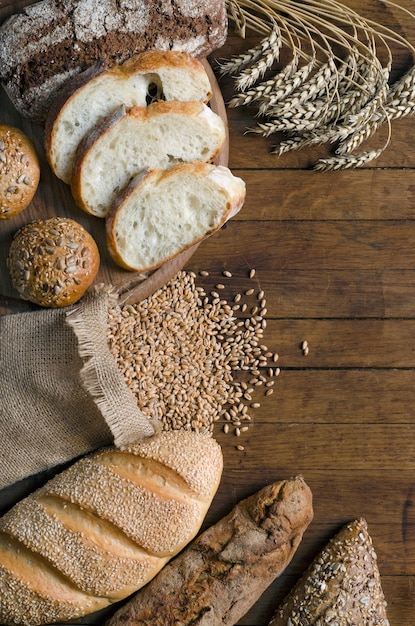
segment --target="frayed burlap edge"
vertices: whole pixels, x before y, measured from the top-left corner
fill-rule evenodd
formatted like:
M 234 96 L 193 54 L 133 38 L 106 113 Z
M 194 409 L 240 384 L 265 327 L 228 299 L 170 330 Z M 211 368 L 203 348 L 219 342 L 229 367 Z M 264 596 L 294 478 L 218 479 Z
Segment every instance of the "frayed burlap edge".
M 139 408 L 110 351 L 107 338 L 106 329 L 109 307 L 115 303 L 116 297 L 110 289 L 106 289 L 86 298 L 84 302 L 70 310 L 66 317 L 66 323 L 71 327 L 77 338 L 79 354 L 84 363 L 80 373 L 80 377 L 84 387 L 96 404 L 110 429 L 114 439 L 114 445 L 120 448 L 125 447 L 141 439 L 152 436 L 159 428 L 157 424 L 144 414 Z M 101 319 L 101 323 L 96 322 Z

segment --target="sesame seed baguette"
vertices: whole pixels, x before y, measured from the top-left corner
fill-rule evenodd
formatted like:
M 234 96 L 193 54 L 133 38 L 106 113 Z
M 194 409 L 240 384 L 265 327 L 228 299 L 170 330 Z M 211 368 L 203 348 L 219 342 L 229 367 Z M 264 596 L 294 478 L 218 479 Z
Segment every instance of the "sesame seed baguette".
M 132 177 L 144 169 L 165 168 L 183 162 L 199 161 L 208 162 L 213 161 L 220 151 L 226 138 L 226 131 L 224 121 L 206 105 L 201 102 L 157 101 L 146 107 L 134 107 L 127 109 L 123 106 L 102 120 L 81 141 L 75 153 L 71 183 L 71 189 L 75 200 L 82 210 L 98 217 L 105 217 L 118 194 L 128 183 Z
M 223 461 L 220 447 L 211 436 L 184 431 L 163 432 L 123 450 L 109 448 L 85 457 L 58 475 L 37 491 L 14 506 L 0 521 L 0 623 L 33 626 L 81 617 L 125 598 L 144 585 L 197 534 L 220 482 Z
M 269 485 L 236 505 L 228 515 L 199 536 L 178 556 L 168 564 L 153 580 L 122 607 L 106 622 L 106 626 L 159 626 L 163 624 L 179 624 L 183 626 L 231 626 L 237 623 L 252 606 L 269 585 L 281 574 L 291 560 L 313 516 L 311 492 L 301 476 Z
M 45 124 L 45 146 L 46 156 L 53 171 L 57 177 L 70 185 L 74 155 L 81 139 L 104 117 L 120 106 L 146 106 L 150 92 L 155 91 L 154 98 L 167 100 L 208 102 L 212 95 L 211 84 L 202 63 L 186 52 L 157 50 L 144 52 L 131 57 L 123 63 L 109 66 L 101 60 L 68 82 L 52 103 Z
M 242 208 L 246 192 L 244 180 L 233 175 L 227 167 L 198 162 L 178 165 L 164 170 L 149 170 L 134 178 L 115 200 L 106 218 L 107 247 L 110 254 L 116 263 L 125 269 L 144 272 L 153 270 L 209 236 L 218 230 Z
M 0 25 L 0 80 L 14 106 L 21 114 L 38 123 L 44 123 L 50 105 L 63 85 L 72 77 L 85 70 L 100 59 L 111 63 L 124 61 L 132 55 L 148 50 L 175 50 L 184 51 L 199 58 L 206 57 L 226 42 L 228 24 L 225 0 L 157 0 L 131 0 L 120 2 L 113 0 L 67 0 L 60 2 L 53 0 L 41 0 L 17 11 Z
M 386 604 L 381 584 L 376 555 L 365 519 L 360 518 L 344 526 L 317 556 L 292 590 L 276 611 L 268 626 L 301 626 L 305 624 L 337 624 L 341 626 L 347 626 L 351 624 L 370 626 L 389 626 L 386 611 Z

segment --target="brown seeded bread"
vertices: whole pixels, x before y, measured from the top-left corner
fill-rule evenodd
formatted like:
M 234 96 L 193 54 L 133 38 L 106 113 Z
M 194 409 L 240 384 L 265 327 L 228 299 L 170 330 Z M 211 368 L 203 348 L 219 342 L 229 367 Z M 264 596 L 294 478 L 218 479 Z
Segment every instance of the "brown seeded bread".
M 160 626 L 175 624 L 182 626 L 233 626 L 246 613 L 265 590 L 284 570 L 292 558 L 313 515 L 311 491 L 301 477 L 271 484 L 240 503 L 223 519 L 203 533 L 177 557 L 163 569 L 157 577 L 115 613 L 105 626 Z
M 8 220 L 19 214 L 29 205 L 37 190 L 40 177 L 40 166 L 36 151 L 31 141 L 20 129 L 0 124 L 0 220 Z
M 209 78 L 201 62 L 186 52 L 170 51 L 148 51 L 131 57 L 122 64 L 115 64 L 110 67 L 101 61 L 70 80 L 52 104 L 47 117 L 45 127 L 45 150 L 48 161 L 56 176 L 69 184 L 71 179 L 73 159 L 78 145 L 83 137 L 103 118 L 119 107 L 146 106 L 148 98 L 168 100 L 208 102 L 212 95 L 212 90 Z
M 170 558 L 179 552 L 197 533 L 219 484 L 223 461 L 220 447 L 211 436 L 184 431 L 162 432 L 124 450 L 112 448 L 90 455 L 55 477 L 39 490 L 13 507 L 0 521 L 0 623 L 32 626 L 67 620 L 91 613 L 127 596 L 146 584 Z
M 383 592 L 375 553 L 365 520 L 361 518 L 345 525 L 318 555 L 278 609 L 271 620 L 268 626 L 298 626 L 320 624 L 336 624 L 340 626 L 389 626 L 386 611 L 386 604 Z
M 11 100 L 19 112 L 33 121 L 43 123 L 50 105 L 59 90 L 70 78 L 91 66 L 100 59 L 111 63 L 122 62 L 132 55 L 147 50 L 182 50 L 198 57 L 205 57 L 225 43 L 227 32 L 227 18 L 224 0 L 174 0 L 157 0 L 67 0 L 60 2 L 53 0 L 42 0 L 7 19 L 0 29 L 0 79 Z
M 40 306 L 56 308 L 65 307 L 78 301 L 94 281 L 100 266 L 100 254 L 95 240 L 83 226 L 74 220 L 62 217 L 53 217 L 30 222 L 23 226 L 15 235 L 9 249 L 7 263 L 12 283 L 22 299 L 30 301 Z

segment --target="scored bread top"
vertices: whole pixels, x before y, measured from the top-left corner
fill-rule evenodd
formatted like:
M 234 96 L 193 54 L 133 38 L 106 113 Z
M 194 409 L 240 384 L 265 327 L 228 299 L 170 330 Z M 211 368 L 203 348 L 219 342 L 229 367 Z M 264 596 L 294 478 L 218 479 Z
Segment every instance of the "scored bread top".
M 212 95 L 209 78 L 201 62 L 187 52 L 171 51 L 148 51 L 131 57 L 122 64 L 116 64 L 109 67 L 101 61 L 69 81 L 65 87 L 52 104 L 47 117 L 45 127 L 45 150 L 48 161 L 56 176 L 69 184 L 71 179 L 73 161 L 76 149 L 82 139 L 103 117 L 124 104 L 128 108 L 135 106 L 146 106 L 148 98 L 168 100 L 208 102 Z
M 89 455 L 55 477 L 39 490 L 16 505 L 0 520 L 0 587 L 5 590 L 0 599 L 0 622 L 30 625 L 66 620 L 88 614 L 126 597 L 144 585 L 197 534 L 219 484 L 223 463 L 221 448 L 210 435 L 199 435 L 193 431 L 162 432 L 125 450 L 111 448 Z
M 146 107 L 121 108 L 108 116 L 100 123 L 80 142 L 75 155 L 71 185 L 71 189 L 75 200 L 81 209 L 98 217 L 105 217 L 118 194 L 136 174 L 145 169 L 166 168 L 178 163 L 196 161 L 206 162 L 213 161 L 220 151 L 226 138 L 226 130 L 223 119 L 202 102 L 158 101 Z

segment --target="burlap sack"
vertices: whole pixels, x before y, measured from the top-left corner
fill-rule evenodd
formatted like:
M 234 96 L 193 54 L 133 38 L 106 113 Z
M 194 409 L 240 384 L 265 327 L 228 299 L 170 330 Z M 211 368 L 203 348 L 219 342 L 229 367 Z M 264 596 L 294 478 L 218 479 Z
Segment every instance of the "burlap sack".
M 1 390 L 0 415 L 0 489 L 33 474 L 55 466 L 102 446 L 112 444 L 121 447 L 154 433 L 154 426 L 140 411 L 109 350 L 106 337 L 109 296 L 106 292 L 87 297 L 81 303 L 67 309 L 49 309 L 0 317 L 0 374 Z

